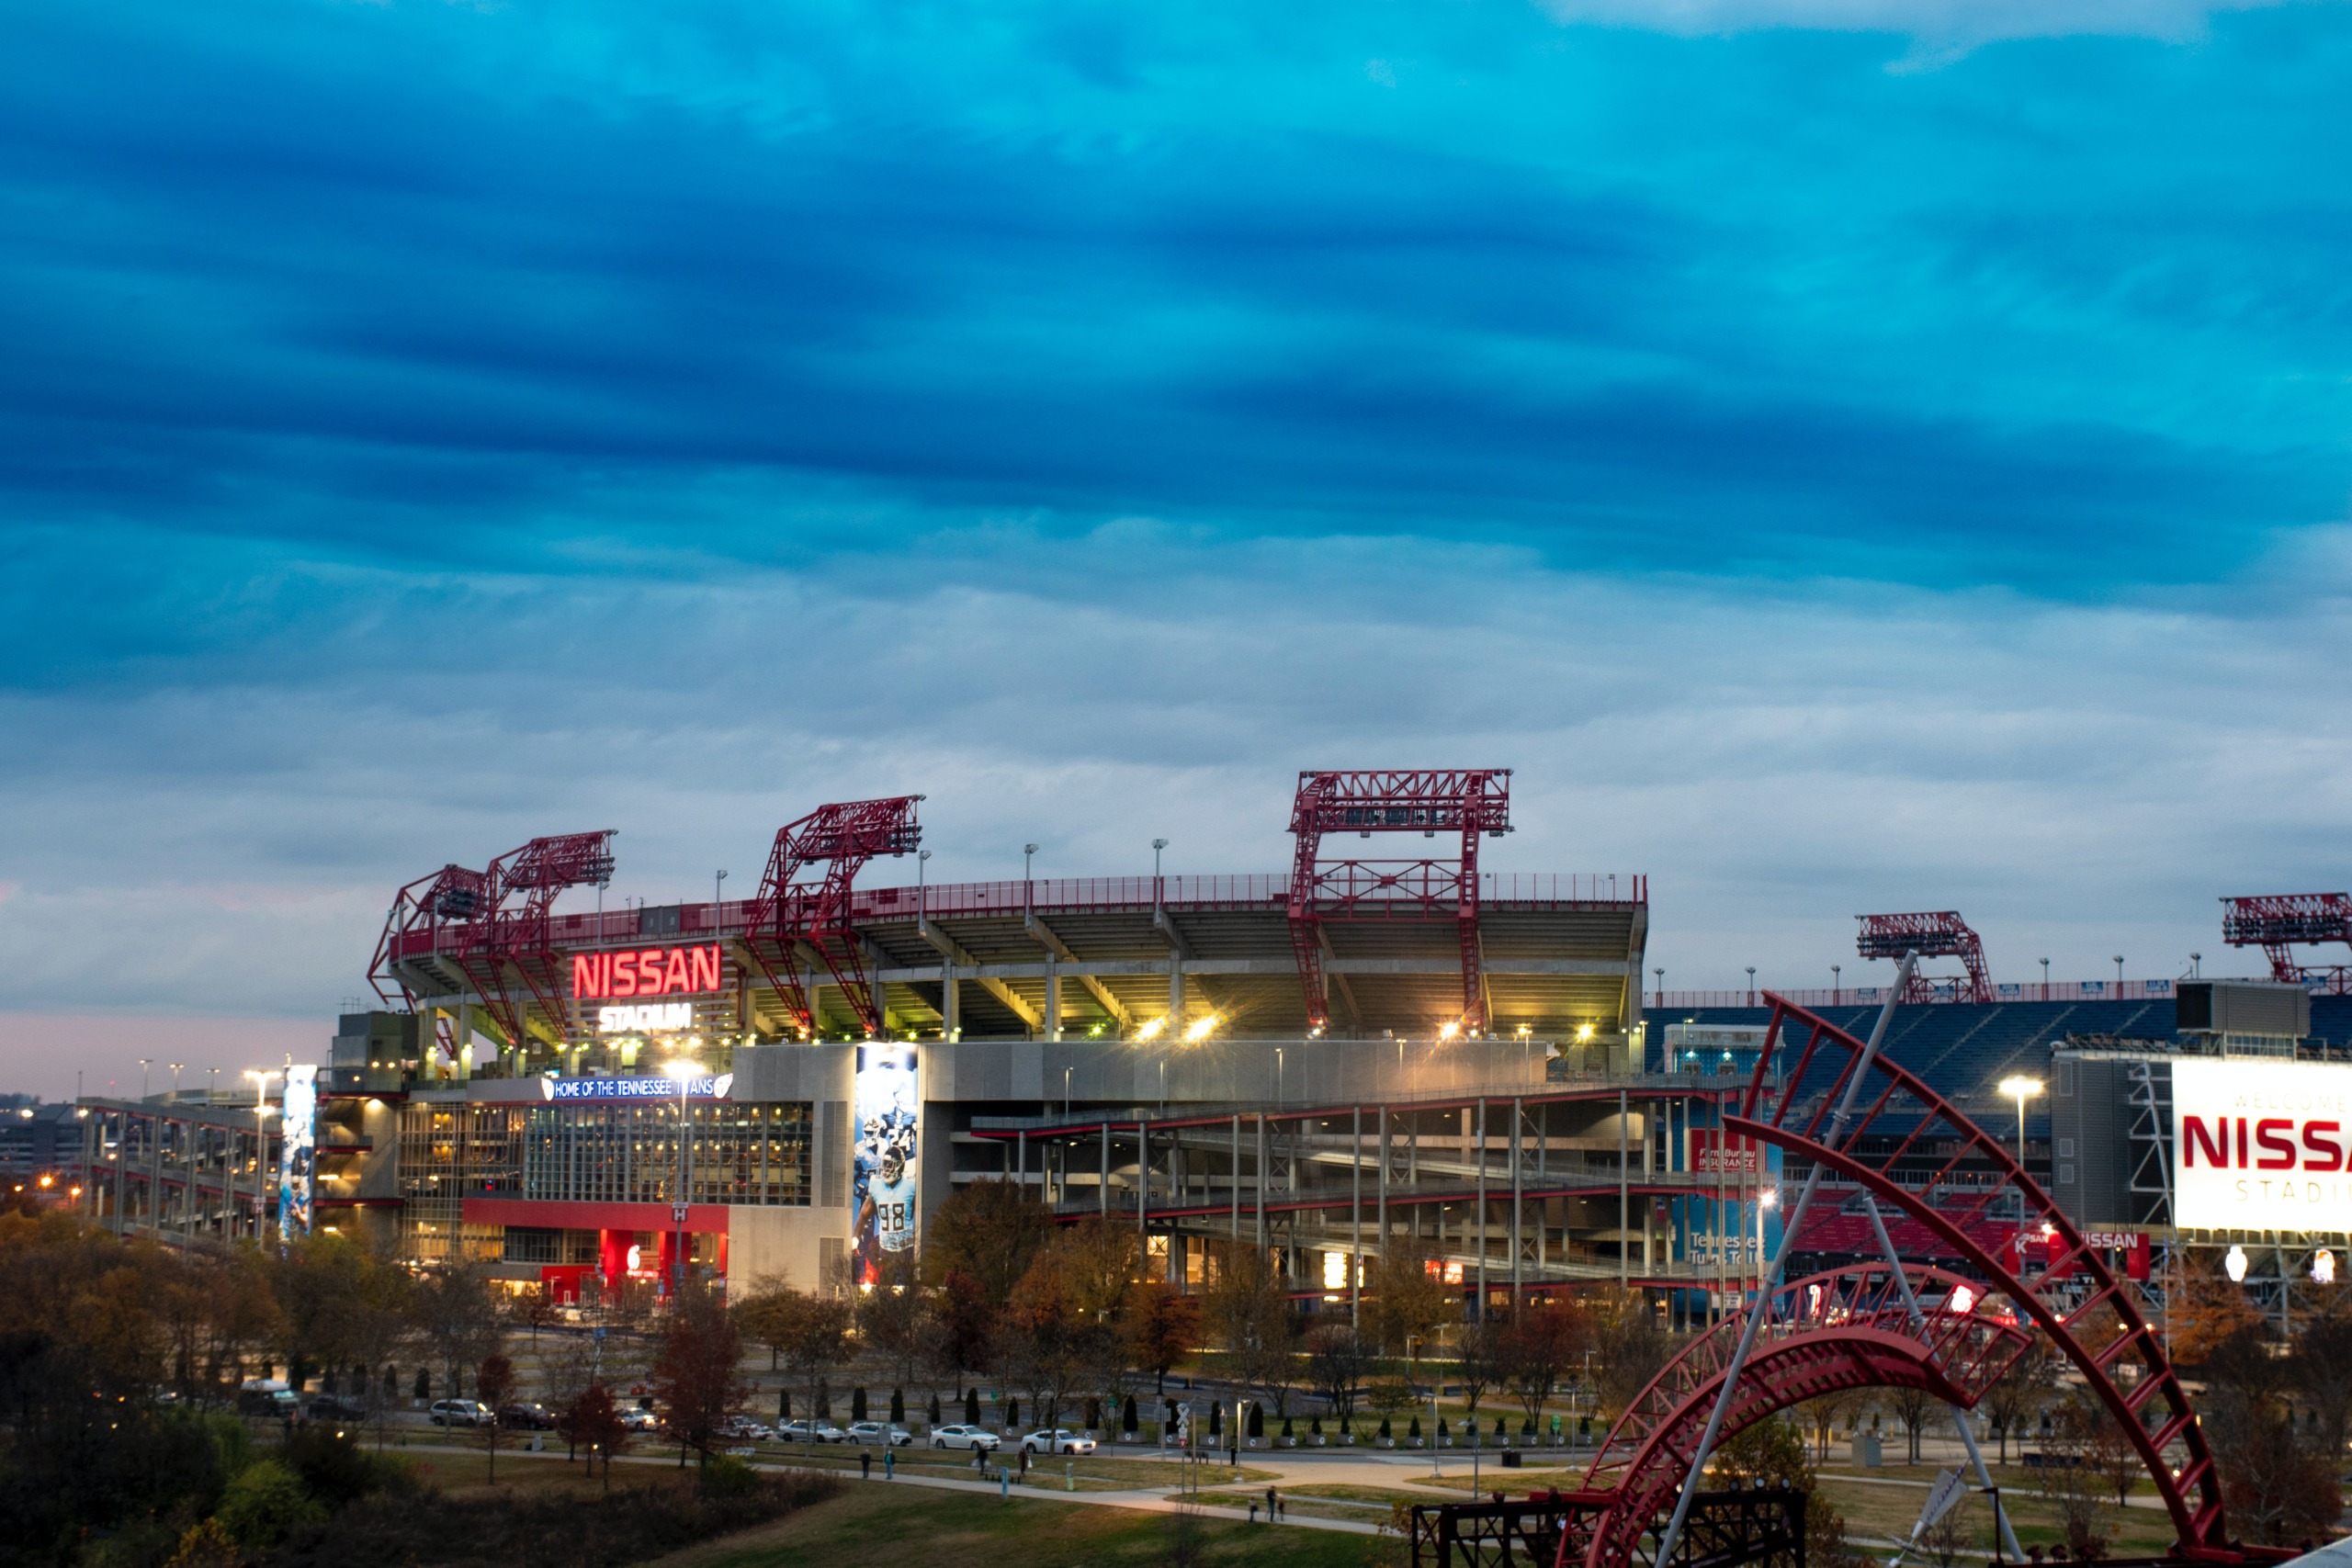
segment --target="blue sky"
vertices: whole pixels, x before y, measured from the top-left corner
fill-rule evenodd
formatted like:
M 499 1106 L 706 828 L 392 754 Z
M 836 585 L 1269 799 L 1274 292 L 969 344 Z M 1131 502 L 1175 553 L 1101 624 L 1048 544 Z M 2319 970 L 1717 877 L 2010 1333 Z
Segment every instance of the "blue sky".
M 316 1021 L 354 992 L 391 887 L 550 830 L 621 828 L 621 893 L 689 897 L 718 864 L 748 878 L 774 826 L 823 799 L 922 790 L 943 877 L 1001 874 L 1032 839 L 1057 872 L 1133 871 L 1164 835 L 1186 871 L 1277 867 L 1288 778 L 1300 766 L 1480 762 L 1520 768 L 1516 869 L 1648 871 L 1669 985 L 1825 978 L 1862 908 L 1960 906 L 1984 930 L 1996 969 L 2168 974 L 2217 940 L 2217 894 L 2346 885 L 2345 528 L 2352 360 L 2352 8 L 1763 0 L 1247 6 L 223 4 L 89 4 L 17 17 L 0 77 L 0 1019 L 86 1012 Z

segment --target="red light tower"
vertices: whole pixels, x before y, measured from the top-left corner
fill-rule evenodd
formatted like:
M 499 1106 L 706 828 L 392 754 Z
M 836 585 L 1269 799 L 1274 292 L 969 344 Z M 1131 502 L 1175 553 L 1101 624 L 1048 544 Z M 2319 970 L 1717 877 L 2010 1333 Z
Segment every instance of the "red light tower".
M 481 873 L 453 863 L 399 890 L 370 966 L 370 981 L 381 999 L 394 1000 L 392 987 L 413 1007 L 414 994 L 399 966 L 414 933 L 430 933 L 425 949 L 456 965 L 479 998 L 493 1027 L 515 1047 L 524 1045 L 533 1000 L 557 1039 L 568 1031 L 569 1018 L 550 936 L 549 913 L 556 897 L 568 887 L 609 882 L 615 863 L 609 845 L 616 829 L 539 838 L 494 860 Z M 518 999 L 509 981 L 510 970 L 528 994 Z
M 2342 964 L 2311 967 L 2297 964 L 2290 951 L 2293 943 L 2352 942 L 2352 897 L 2343 893 L 2224 897 L 2223 940 L 2234 946 L 2261 946 L 2269 959 L 2273 980 L 2313 987 L 2326 994 L 2352 994 L 2352 966 Z
M 1295 837 L 1295 853 L 1286 910 L 1310 1024 L 1319 1030 L 1329 1023 L 1322 925 L 1327 920 L 1381 919 L 1452 919 L 1456 923 L 1463 969 L 1464 1030 L 1476 1033 L 1487 1023 L 1477 932 L 1478 892 L 1477 843 L 1481 834 L 1498 837 L 1509 831 L 1509 769 L 1306 772 L 1300 774 L 1290 829 Z M 1459 856 L 1380 861 L 1320 858 L 1321 836 L 1350 830 L 1368 839 L 1374 832 L 1460 833 Z
M 1967 970 L 1968 1000 L 1991 1004 L 1995 998 L 1980 938 L 1956 911 L 1857 916 L 1860 924 L 1857 950 L 1861 958 L 1900 959 L 1906 952 L 1917 952 L 1921 957 L 1955 956 L 1962 959 Z M 1905 1003 L 1926 1003 L 1934 998 L 1934 981 L 1915 969 L 1900 1000 Z
M 885 1030 L 879 987 L 868 979 L 858 941 L 851 927 L 851 891 L 855 874 L 876 854 L 902 855 L 918 848 L 922 835 L 915 810 L 922 795 L 827 805 L 778 830 L 758 896 L 745 916 L 744 946 L 781 1001 L 802 1029 L 814 1032 L 818 1022 L 796 959 L 796 946 L 806 943 L 828 967 L 865 1031 L 877 1036 Z M 823 869 L 813 880 L 808 874 L 818 866 Z

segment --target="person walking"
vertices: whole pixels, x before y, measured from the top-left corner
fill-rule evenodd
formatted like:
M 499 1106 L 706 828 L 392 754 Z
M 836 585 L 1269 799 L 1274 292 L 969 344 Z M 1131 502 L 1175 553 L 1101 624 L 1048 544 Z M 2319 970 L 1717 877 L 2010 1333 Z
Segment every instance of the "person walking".
M 860 1449 L 861 1480 L 870 1480 L 871 1467 L 871 1450 Z
M 886 1481 L 894 1479 L 895 1450 L 886 1450 L 885 1456 L 885 1462 Z
M 1276 1522 L 1278 1517 L 1279 1498 L 1275 1485 L 1270 1484 L 1266 1490 L 1266 1507 L 1268 1523 Z

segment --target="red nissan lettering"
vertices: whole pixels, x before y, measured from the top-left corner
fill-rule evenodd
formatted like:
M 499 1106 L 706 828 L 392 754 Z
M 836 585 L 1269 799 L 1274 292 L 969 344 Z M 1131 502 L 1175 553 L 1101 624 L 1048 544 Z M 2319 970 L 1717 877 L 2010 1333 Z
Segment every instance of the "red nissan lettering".
M 2256 1168 L 2267 1170 L 2290 1169 L 2296 1166 L 2296 1152 L 2291 1137 L 2278 1135 L 2275 1129 L 2291 1129 L 2294 1124 L 2291 1120 L 2280 1118 L 2259 1119 L 2255 1124 L 2255 1144 L 2266 1156 L 2256 1162 Z
M 2216 1168 L 2227 1168 L 2230 1165 L 2228 1131 L 2225 1118 L 2215 1117 L 2210 1131 L 2201 1119 L 2185 1115 L 2182 1119 L 2182 1162 L 2185 1168 L 2196 1166 L 2199 1149 L 2203 1149 L 2207 1165 Z
M 628 997 L 636 994 L 636 975 L 634 965 L 634 954 L 624 953 L 616 954 L 608 954 L 608 995 L 615 997 Z
M 696 992 L 711 992 L 720 989 L 720 949 L 716 946 L 695 947 L 691 953 L 692 980 L 691 989 Z
M 2333 1121 L 2317 1121 L 2304 1125 L 2301 1137 L 2306 1153 L 2302 1168 L 2314 1171 L 2334 1171 L 2342 1168 L 2344 1159 L 2343 1145 L 2324 1135 L 2340 1132 L 2340 1123 Z
M 575 954 L 572 964 L 572 992 L 576 998 L 591 998 L 603 995 L 603 986 L 599 973 L 598 954 Z
M 673 949 L 668 951 L 666 972 L 662 989 L 665 993 L 688 991 L 691 987 L 686 956 L 684 949 Z

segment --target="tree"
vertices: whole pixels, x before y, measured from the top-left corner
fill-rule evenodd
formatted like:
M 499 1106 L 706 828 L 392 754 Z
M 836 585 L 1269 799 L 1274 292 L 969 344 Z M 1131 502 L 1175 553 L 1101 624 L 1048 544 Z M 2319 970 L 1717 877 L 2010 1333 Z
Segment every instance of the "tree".
M 1566 1369 L 1578 1363 L 1594 1340 L 1590 1314 L 1577 1302 L 1524 1308 L 1515 1314 L 1503 1332 L 1501 1372 L 1505 1382 L 1519 1402 L 1530 1429 L 1540 1424 L 1544 1406 Z
M 503 1354 L 494 1353 L 483 1359 L 476 1371 L 476 1398 L 490 1408 L 491 1419 L 477 1430 L 489 1457 L 488 1480 L 494 1485 L 496 1453 L 502 1446 L 505 1427 L 501 1409 L 511 1401 L 515 1386 L 515 1373 L 512 1361 Z
M 526 1291 L 517 1304 L 516 1317 L 529 1328 L 532 1345 L 537 1345 L 540 1329 L 559 1320 L 560 1307 L 553 1282 L 544 1280 L 537 1285 Z
M 1354 1329 L 1340 1323 L 1319 1326 L 1308 1334 L 1306 1375 L 1309 1384 L 1344 1425 L 1351 1419 L 1371 1361 L 1365 1347 Z
M 1223 1345 L 1237 1380 L 1265 1392 L 1279 1416 L 1287 1416 L 1287 1400 L 1297 1373 L 1297 1329 L 1284 1281 L 1267 1255 L 1251 1247 L 1231 1250 L 1204 1302 L 1204 1317 L 1211 1335 Z
M 1095 1315 L 1101 1298 L 1091 1293 L 1082 1255 L 1076 1249 L 1049 1247 L 1039 1251 L 1007 1303 L 1001 1345 L 1003 1372 L 1028 1393 L 1040 1425 L 1052 1427 L 1063 1400 L 1079 1389 L 1098 1387 L 1119 1341 L 1116 1327 Z
M 1164 1393 L 1166 1374 L 1200 1342 L 1203 1314 L 1199 1299 L 1182 1293 L 1162 1280 L 1138 1287 L 1126 1323 L 1127 1353 L 1132 1365 L 1155 1375 L 1155 1393 Z
M 1489 1319 L 1465 1324 L 1458 1341 L 1457 1375 L 1468 1417 L 1474 1422 L 1487 1390 L 1496 1385 L 1505 1374 L 1504 1357 L 1505 1330 Z
M 786 1366 L 806 1382 L 809 1417 L 813 1421 L 819 1414 L 819 1393 L 824 1370 L 846 1359 L 853 1314 L 849 1303 L 842 1299 L 786 1290 L 779 1290 L 775 1310 L 782 1314 L 779 1342 Z
M 2054 1355 L 2040 1334 L 1989 1388 L 1980 1402 L 1998 1442 L 1998 1461 L 2007 1462 L 2009 1437 L 2022 1432 L 2047 1404 L 2057 1378 Z
M 925 1272 L 938 1279 L 956 1271 L 969 1277 L 989 1306 L 1001 1307 L 1055 1228 L 1050 1213 L 1021 1185 L 1001 1179 L 971 1182 L 951 1193 L 930 1220 L 924 1258 Z
M 559 1415 L 559 1427 L 569 1443 L 587 1449 L 592 1466 L 601 1453 L 605 1490 L 610 1494 L 612 1458 L 627 1448 L 631 1434 L 608 1389 L 600 1384 L 593 1384 L 578 1393 Z
M 881 1254 L 879 1276 L 873 1288 L 854 1297 L 854 1314 L 856 1330 L 865 1349 L 884 1359 L 896 1382 L 910 1381 L 915 1368 L 925 1359 L 924 1323 L 927 1310 L 911 1251 Z
M 2348 1435 L 2352 1437 L 2352 1304 L 2342 1285 L 2327 1289 L 2321 1310 L 2307 1318 L 2295 1335 L 2291 1355 L 2292 1371 L 2302 1400 L 2320 1418 L 2327 1452 L 2338 1454 L 2345 1452 Z
M 480 1264 L 462 1263 L 443 1268 L 425 1276 L 417 1285 L 410 1301 L 414 1325 L 424 1348 L 442 1369 L 445 1397 L 458 1397 L 463 1390 L 463 1373 L 500 1349 L 504 1325 L 490 1297 L 487 1272 Z
M 992 1365 L 997 1311 L 988 1303 L 977 1280 L 959 1270 L 945 1273 L 937 1289 L 927 1298 L 920 1333 L 925 1361 L 938 1377 L 953 1385 L 964 1383 L 964 1373 L 986 1371 Z
M 1887 1401 L 1903 1424 L 1906 1441 L 1906 1463 L 1920 1463 L 1921 1438 L 1926 1424 L 1931 1415 L 1945 1408 L 1932 1393 L 1916 1387 L 1901 1386 L 1890 1390 Z
M 749 1395 L 749 1386 L 738 1375 L 741 1338 L 723 1300 L 714 1289 L 695 1281 L 676 1293 L 651 1377 L 653 1393 L 679 1440 L 681 1468 L 690 1449 L 706 1463 L 718 1441 L 721 1426 Z
M 1595 1398 L 1612 1416 L 1623 1413 L 1672 1358 L 1677 1346 L 1645 1297 L 1640 1292 L 1612 1288 L 1589 1294 L 1585 1302 L 1594 1319 Z
M 1448 1288 L 1432 1264 L 1439 1262 L 1433 1254 L 1420 1247 L 1393 1242 L 1386 1254 L 1376 1259 L 1368 1272 L 1372 1332 L 1387 1354 L 1408 1357 L 1417 1377 L 1418 1363 L 1442 1325 L 1460 1317 L 1459 1292 Z

